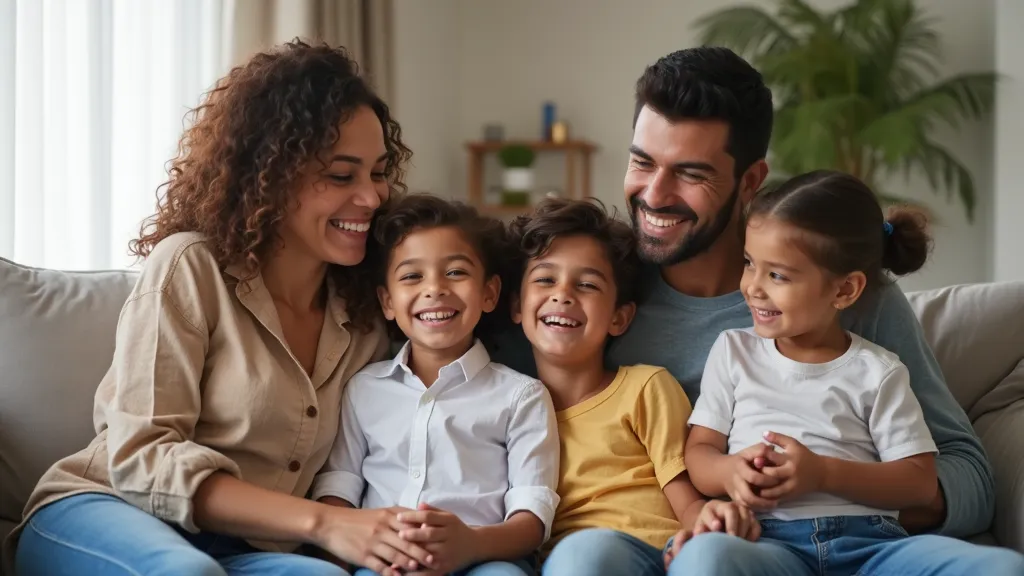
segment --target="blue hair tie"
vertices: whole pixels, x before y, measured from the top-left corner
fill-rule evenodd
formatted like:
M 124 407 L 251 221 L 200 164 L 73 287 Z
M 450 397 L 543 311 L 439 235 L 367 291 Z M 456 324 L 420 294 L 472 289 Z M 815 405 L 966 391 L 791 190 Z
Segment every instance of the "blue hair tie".
M 893 227 L 891 223 L 887 221 L 884 221 L 883 226 L 884 231 L 886 235 L 887 236 L 891 236 L 893 233 Z

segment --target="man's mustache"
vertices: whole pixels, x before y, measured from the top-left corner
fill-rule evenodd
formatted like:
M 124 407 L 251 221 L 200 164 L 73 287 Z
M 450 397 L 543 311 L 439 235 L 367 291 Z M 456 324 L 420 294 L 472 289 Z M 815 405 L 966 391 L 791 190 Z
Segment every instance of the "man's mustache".
M 650 206 L 639 197 L 639 195 L 635 195 L 630 198 L 630 204 L 634 214 L 635 215 L 638 208 L 652 214 L 657 214 L 676 215 L 688 220 L 696 221 L 698 217 L 694 211 L 689 206 L 684 203 L 658 208 L 654 208 Z

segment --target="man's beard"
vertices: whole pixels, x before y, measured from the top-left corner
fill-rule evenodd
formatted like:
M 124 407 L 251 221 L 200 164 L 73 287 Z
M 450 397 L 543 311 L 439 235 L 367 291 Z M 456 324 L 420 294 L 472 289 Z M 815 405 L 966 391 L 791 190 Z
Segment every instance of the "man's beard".
M 738 197 L 739 183 L 736 183 L 730 196 L 708 225 L 699 227 L 698 216 L 688 205 L 684 204 L 657 209 L 649 208 L 636 194 L 630 198 L 630 214 L 637 241 L 638 255 L 644 262 L 659 266 L 669 266 L 686 261 L 708 250 L 717 240 L 729 225 Z M 671 246 L 661 239 L 645 235 L 639 222 L 641 208 L 645 211 L 654 214 L 677 215 L 695 223 L 676 246 Z

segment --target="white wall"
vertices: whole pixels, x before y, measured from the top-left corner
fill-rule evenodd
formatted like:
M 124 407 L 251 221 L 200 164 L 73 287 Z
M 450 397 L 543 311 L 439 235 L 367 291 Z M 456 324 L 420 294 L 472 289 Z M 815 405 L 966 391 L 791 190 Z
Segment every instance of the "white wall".
M 480 138 L 484 124 L 503 123 L 507 137 L 535 138 L 540 132 L 542 102 L 549 99 L 557 103 L 559 116 L 569 121 L 574 135 L 594 141 L 599 147 L 593 166 L 594 195 L 611 205 L 622 207 L 622 182 L 631 135 L 632 85 L 647 64 L 674 50 L 697 44 L 692 21 L 728 3 L 720 0 L 516 0 L 407 0 L 396 3 L 397 62 L 395 108 L 417 156 L 410 178 L 411 187 L 457 196 L 465 195 L 465 141 Z M 990 279 L 992 272 L 992 126 L 989 122 L 939 134 L 942 142 L 960 157 L 974 173 L 979 195 L 976 221 L 968 224 L 959 205 L 929 191 L 923 177 L 905 181 L 901 174 L 891 181 L 889 189 L 929 203 L 937 212 L 935 255 L 925 270 L 901 281 L 906 290 Z M 944 73 L 994 68 L 995 0 L 920 0 L 920 4 L 934 17 L 945 48 Z M 538 161 L 538 186 L 562 184 L 556 156 Z M 818 0 L 812 3 L 829 8 L 846 3 L 841 0 Z M 496 166 L 491 166 L 490 178 L 497 179 Z M 999 0 L 1011 5 L 1021 0 Z
M 1021 181 L 1021 162 L 1024 157 L 1024 51 L 1024 40 L 1020 28 L 1024 20 L 1024 3 L 1019 0 L 997 0 L 996 49 L 997 68 L 1002 77 L 997 99 L 995 151 L 994 227 L 993 231 L 994 253 L 993 279 L 998 280 L 1024 280 L 1024 226 L 1021 221 L 1024 216 L 1024 190 Z

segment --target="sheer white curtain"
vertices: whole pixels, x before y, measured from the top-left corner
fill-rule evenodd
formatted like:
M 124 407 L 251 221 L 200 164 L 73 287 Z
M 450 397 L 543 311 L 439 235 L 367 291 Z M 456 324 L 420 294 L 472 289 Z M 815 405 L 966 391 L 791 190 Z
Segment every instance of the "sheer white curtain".
M 187 113 L 225 70 L 230 58 L 223 46 L 224 0 L 0 0 L 0 256 L 28 265 L 67 269 L 92 269 L 129 266 L 135 260 L 127 254 L 128 241 L 134 237 L 142 220 L 155 210 L 157 187 L 166 180 L 166 164 L 174 155 Z

